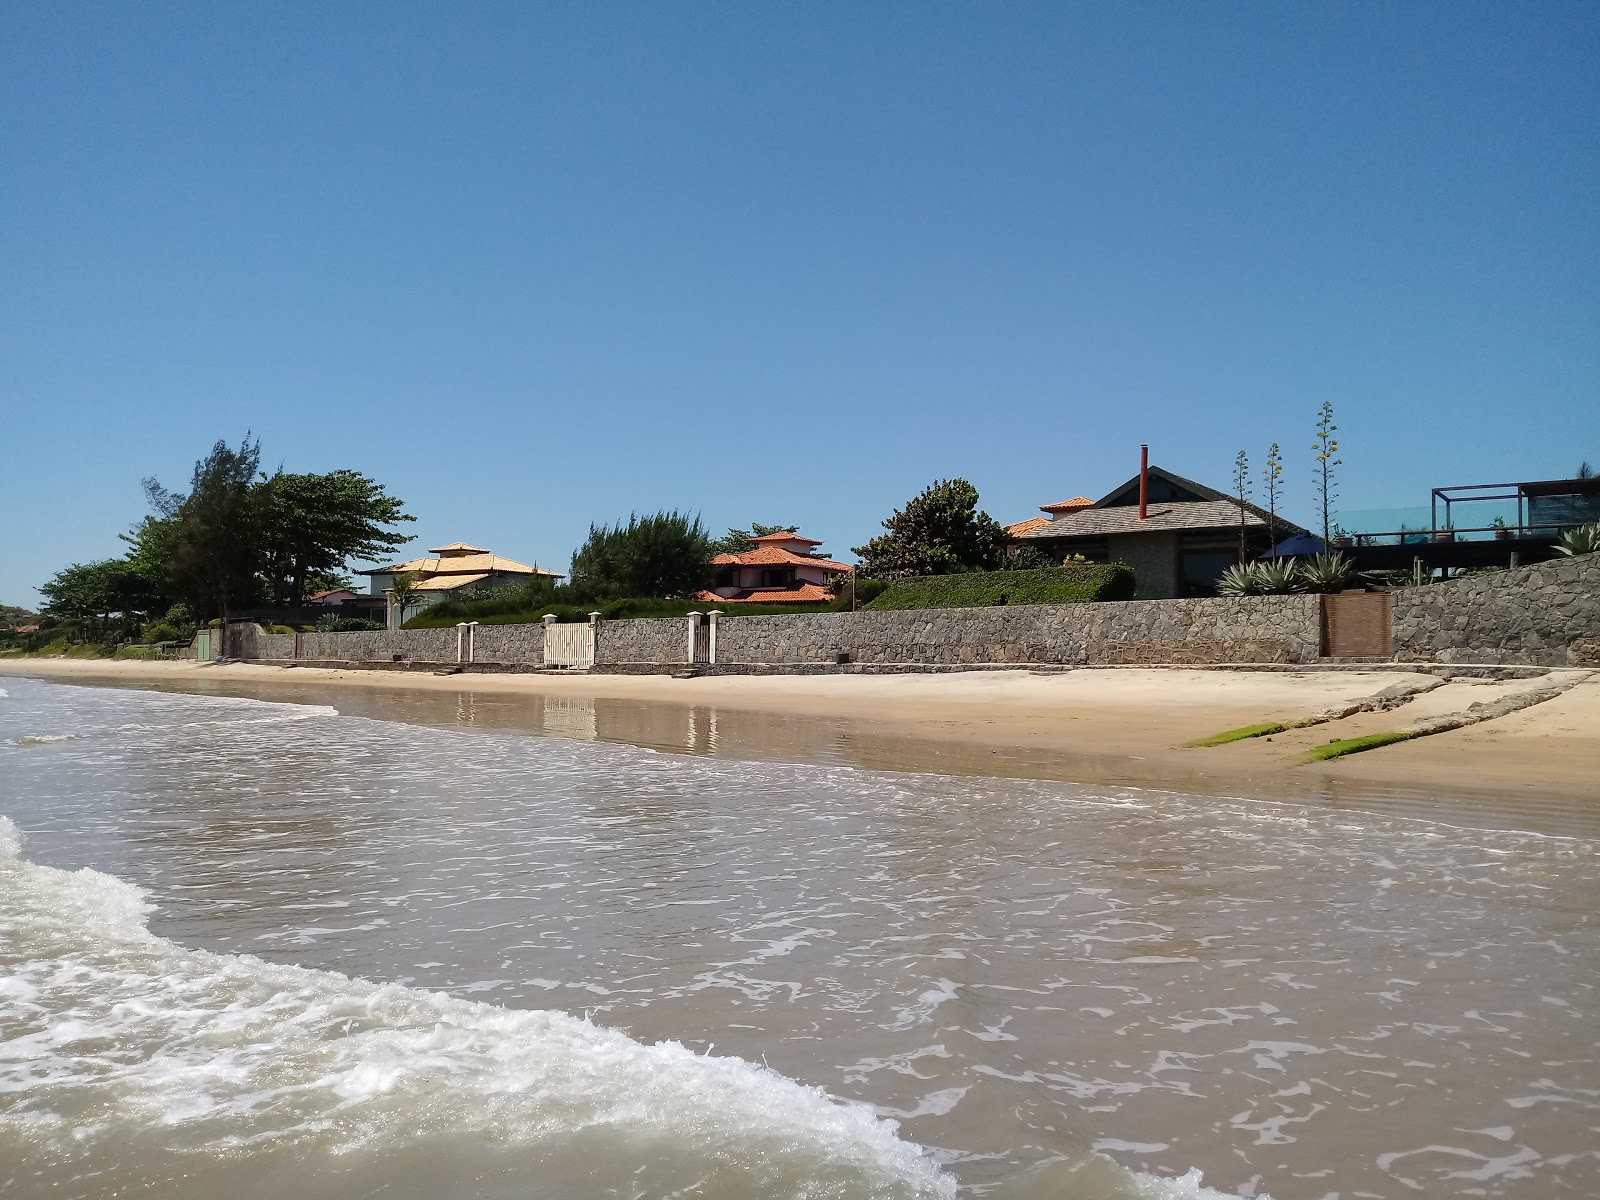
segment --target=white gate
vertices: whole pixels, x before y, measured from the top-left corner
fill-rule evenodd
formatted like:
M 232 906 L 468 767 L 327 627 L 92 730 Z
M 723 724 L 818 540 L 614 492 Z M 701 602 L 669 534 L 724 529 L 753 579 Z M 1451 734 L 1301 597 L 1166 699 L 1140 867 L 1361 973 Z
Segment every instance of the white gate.
M 580 667 L 587 668 L 593 666 L 595 657 L 595 625 L 591 623 L 579 624 L 575 623 L 561 624 L 552 622 L 545 625 L 544 662 L 546 666 Z

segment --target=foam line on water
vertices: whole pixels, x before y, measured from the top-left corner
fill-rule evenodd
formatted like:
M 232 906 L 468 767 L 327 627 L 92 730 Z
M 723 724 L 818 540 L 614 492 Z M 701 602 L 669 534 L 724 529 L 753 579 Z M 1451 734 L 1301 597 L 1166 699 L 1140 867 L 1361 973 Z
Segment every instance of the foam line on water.
M 333 1191 L 301 1188 L 305 1196 L 398 1185 L 400 1196 L 424 1153 L 462 1173 L 569 1180 L 548 1194 L 609 1195 L 638 1181 L 652 1194 L 949 1198 L 957 1185 L 920 1148 L 897 1137 L 895 1122 L 737 1058 L 699 1055 L 674 1042 L 646 1045 L 562 1012 L 511 1010 L 421 990 L 178 946 L 149 932 L 152 904 L 140 888 L 95 870 L 64 871 L 27 862 L 18 828 L 0 816 L 0 1027 L 0 1138 L 24 1147 L 19 1169 L 57 1190 L 84 1188 L 88 1163 L 103 1186 L 233 1188 L 255 1160 L 338 1179 Z M 1178 1179 L 1138 1175 L 1097 1157 L 1032 1195 L 1057 1200 L 1221 1200 L 1194 1172 Z
M 0 1131 L 31 1148 L 37 1170 L 132 1140 L 154 1155 L 165 1145 L 289 1148 L 309 1158 L 371 1154 L 421 1141 L 480 1143 L 487 1157 L 508 1155 L 569 1171 L 603 1158 L 660 1174 L 675 1188 L 705 1180 L 766 1195 L 806 1195 L 825 1180 L 842 1195 L 953 1196 L 955 1184 L 886 1120 L 737 1058 L 701 1056 L 673 1042 L 648 1046 L 560 1012 L 520 1011 L 238 956 L 183 949 L 147 930 L 150 903 L 137 887 L 92 870 L 64 872 L 24 861 L 16 827 L 0 817 L 0 929 L 9 962 L 0 998 L 9 1039 L 0 1055 Z

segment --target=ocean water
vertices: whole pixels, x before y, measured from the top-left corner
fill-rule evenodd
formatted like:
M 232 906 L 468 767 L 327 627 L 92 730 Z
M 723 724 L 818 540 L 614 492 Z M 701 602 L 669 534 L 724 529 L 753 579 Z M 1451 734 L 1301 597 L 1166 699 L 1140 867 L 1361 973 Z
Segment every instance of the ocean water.
M 948 1197 L 1188 1200 L 1213 1194 L 1319 1200 L 1404 1196 L 1600 1196 L 1600 859 L 1593 841 L 1169 792 L 702 757 L 506 730 L 432 728 L 246 699 L 88 688 L 6 679 L 0 713 L 0 1195 L 101 1197 Z

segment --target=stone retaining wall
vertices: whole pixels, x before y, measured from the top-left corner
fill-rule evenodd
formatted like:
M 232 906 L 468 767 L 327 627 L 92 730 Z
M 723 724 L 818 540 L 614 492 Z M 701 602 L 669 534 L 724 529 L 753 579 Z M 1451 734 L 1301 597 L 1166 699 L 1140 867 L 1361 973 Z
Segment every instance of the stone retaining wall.
M 1600 555 L 1593 554 L 1395 591 L 1392 612 L 1393 647 L 1398 659 L 1419 661 L 1534 664 L 1552 666 L 1600 665 L 1600 657 L 1590 658 L 1600 636 Z
M 544 660 L 544 628 L 542 623 L 526 624 L 476 625 L 474 632 L 474 660 L 480 662 L 542 665 Z
M 1083 664 L 1157 663 L 1308 662 L 1317 658 L 1319 647 L 1318 597 L 1283 596 L 873 612 L 807 614 L 791 616 L 730 616 L 720 621 L 718 663 L 830 663 L 839 651 L 862 663 L 1050 663 Z M 674 661 L 684 661 L 681 645 Z
M 308 660 L 389 661 L 397 654 L 408 660 L 455 662 L 457 655 L 457 629 L 451 627 L 442 629 L 359 631 L 336 633 L 306 633 L 301 635 L 301 657 Z M 257 654 L 263 659 L 292 659 L 295 655 L 295 634 L 262 634 L 255 637 Z
M 634 663 L 674 664 L 688 663 L 688 618 L 636 618 L 601 622 L 596 647 L 596 662 L 607 664 Z M 729 622 L 722 621 L 724 630 Z

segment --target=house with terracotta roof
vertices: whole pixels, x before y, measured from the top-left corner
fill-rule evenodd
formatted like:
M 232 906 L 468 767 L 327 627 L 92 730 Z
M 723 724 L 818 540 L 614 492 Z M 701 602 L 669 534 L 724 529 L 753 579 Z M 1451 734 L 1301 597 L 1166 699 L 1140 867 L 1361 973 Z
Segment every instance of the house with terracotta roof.
M 309 594 L 305 598 L 305 604 L 332 607 L 339 607 L 350 601 L 358 599 L 360 595 L 351 589 L 342 587 L 320 590 Z
M 1016 545 L 1035 546 L 1055 559 L 1078 554 L 1094 562 L 1123 562 L 1135 568 L 1136 600 L 1215 595 L 1217 582 L 1227 568 L 1239 562 L 1241 523 L 1244 530 L 1246 561 L 1254 560 L 1300 527 L 1279 516 L 1269 530 L 1269 513 L 1233 496 L 1155 466 L 1151 466 L 1094 502 L 1083 496 L 1057 505 L 1041 506 L 1051 519 L 1014 535 Z
M 752 539 L 753 548 L 745 552 L 717 554 L 709 563 L 718 569 L 717 580 L 710 590 L 700 593 L 695 599 L 707 603 L 799 603 L 828 601 L 827 584 L 836 577 L 851 570 L 850 566 L 820 557 L 816 550 L 823 543 L 791 532 L 774 533 Z
M 1087 497 L 1079 496 L 1066 501 L 1040 506 L 1040 511 L 1049 515 L 1041 517 L 1030 518 L 1005 527 L 1009 542 L 1014 546 L 1020 544 L 1019 539 L 1047 525 L 1057 517 L 1093 505 L 1094 501 Z
M 403 573 L 413 576 L 412 590 L 419 595 L 419 602 L 408 606 L 404 613 L 396 615 L 391 602 L 391 625 L 397 625 L 427 606 L 458 595 L 468 589 L 485 589 L 524 585 L 536 576 L 560 580 L 564 575 L 505 558 L 485 549 L 461 541 L 429 550 L 429 556 L 357 573 L 369 576 L 371 596 L 389 595 L 394 577 Z

